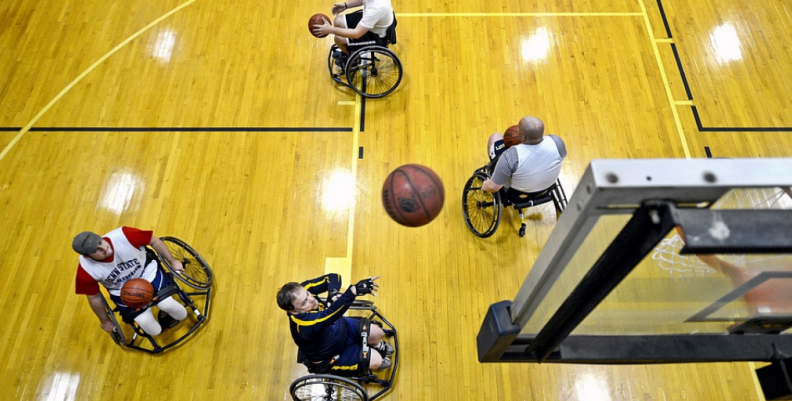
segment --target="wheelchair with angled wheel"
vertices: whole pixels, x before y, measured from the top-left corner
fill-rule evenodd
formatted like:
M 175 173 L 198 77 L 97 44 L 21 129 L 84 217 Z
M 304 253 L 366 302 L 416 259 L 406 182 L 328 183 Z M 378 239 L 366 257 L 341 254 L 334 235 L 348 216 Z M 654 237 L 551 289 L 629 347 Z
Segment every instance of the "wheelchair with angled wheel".
M 401 82 L 403 75 L 402 65 L 395 53 L 388 49 L 389 45 L 396 44 L 396 29 L 397 22 L 394 14 L 394 19 L 381 45 L 375 45 L 365 46 L 355 51 L 347 57 L 334 43 L 331 47 L 328 57 L 328 68 L 332 79 L 337 83 L 350 88 L 362 96 L 368 98 L 381 98 L 393 92 Z
M 297 362 L 305 365 L 308 370 L 309 374 L 294 381 L 291 385 L 289 391 L 294 401 L 331 401 L 336 400 L 353 401 L 374 401 L 392 389 L 398 366 L 399 353 L 397 335 L 395 327 L 378 312 L 372 302 L 363 300 L 356 300 L 348 310 L 353 311 L 364 311 L 368 316 L 361 317 L 361 355 L 357 370 L 344 372 L 335 370 L 332 374 L 317 372 L 317 366 L 305 359 L 299 351 Z M 383 330 L 386 337 L 392 338 L 395 352 L 391 357 L 392 363 L 389 376 L 385 379 L 381 379 L 368 368 L 369 364 L 370 352 L 376 352 L 367 345 L 368 328 L 372 324 L 380 326 Z M 373 395 L 369 395 L 369 388 L 376 391 Z
M 493 193 L 483 190 L 483 182 L 490 178 L 490 172 L 486 166 L 476 170 L 466 183 L 463 190 L 462 201 L 463 215 L 468 228 L 478 237 L 487 238 L 493 235 L 499 226 L 503 206 L 510 206 L 517 210 L 520 218 L 521 225 L 519 231 L 520 238 L 525 235 L 526 226 L 523 210 L 535 206 L 550 202 L 554 204 L 557 218 L 563 212 L 568 203 L 566 195 L 559 179 L 549 187 L 541 191 L 529 193 L 503 188 L 497 192 Z
M 156 293 L 149 304 L 123 319 L 117 316 L 118 308 L 112 308 L 103 293 L 102 298 L 107 316 L 115 326 L 115 330 L 110 334 L 115 343 L 122 347 L 129 348 L 152 354 L 157 354 L 180 344 L 198 330 L 209 318 L 211 294 L 214 276 L 210 266 L 198 252 L 181 240 L 171 237 L 161 237 L 173 257 L 181 261 L 184 268 L 184 272 L 178 272 L 172 269 L 167 260 L 158 256 L 152 249 L 146 247 L 147 257 L 157 261 L 157 267 L 165 276 L 169 283 Z M 186 320 L 193 324 L 189 326 L 182 324 L 171 329 L 163 326 L 163 332 L 158 336 L 154 337 L 145 332 L 138 323 L 134 322 L 134 318 L 171 296 L 185 306 L 192 316 L 188 313 Z M 121 319 L 126 325 L 118 324 Z

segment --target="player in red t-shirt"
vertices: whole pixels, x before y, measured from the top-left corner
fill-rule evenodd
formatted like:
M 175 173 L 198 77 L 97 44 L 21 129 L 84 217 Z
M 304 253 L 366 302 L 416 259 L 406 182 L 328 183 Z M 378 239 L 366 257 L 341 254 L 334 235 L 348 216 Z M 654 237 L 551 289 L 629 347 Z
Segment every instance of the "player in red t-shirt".
M 106 288 L 111 298 L 118 307 L 122 318 L 130 324 L 133 320 L 138 323 L 145 332 L 152 335 L 160 334 L 163 326 L 171 327 L 188 316 L 184 306 L 171 297 L 161 301 L 157 305 L 161 312 L 160 322 L 154 318 L 152 311 L 148 309 L 134 318 L 131 316 L 137 311 L 125 306 L 120 298 L 120 290 L 125 282 L 134 278 L 142 278 L 152 283 L 155 292 L 169 284 L 168 280 L 157 267 L 157 261 L 147 257 L 146 246 L 151 246 L 161 257 L 165 258 L 176 271 L 184 271 L 182 263 L 173 257 L 164 243 L 150 231 L 145 231 L 129 227 L 121 227 L 110 232 L 101 237 L 93 232 L 82 232 L 74 238 L 72 248 L 81 255 L 76 277 L 76 293 L 86 295 L 89 305 L 100 321 L 104 331 L 111 332 L 116 328 L 106 315 L 99 287 L 100 282 Z

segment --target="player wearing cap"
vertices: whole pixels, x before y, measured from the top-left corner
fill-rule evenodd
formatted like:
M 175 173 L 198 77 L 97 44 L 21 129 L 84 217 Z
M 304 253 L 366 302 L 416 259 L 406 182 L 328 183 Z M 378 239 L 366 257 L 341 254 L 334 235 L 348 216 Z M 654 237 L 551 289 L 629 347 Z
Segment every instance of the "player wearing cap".
M 158 335 L 165 328 L 171 327 L 188 316 L 186 308 L 171 297 L 160 301 L 157 305 L 160 310 L 159 323 L 154 317 L 150 308 L 135 317 L 131 316 L 137 311 L 124 305 L 120 298 L 120 291 L 126 281 L 135 278 L 141 278 L 151 282 L 155 292 L 168 285 L 168 280 L 157 267 L 157 259 L 146 252 L 146 246 L 151 246 L 160 256 L 165 258 L 176 271 L 184 271 L 182 263 L 173 257 L 164 243 L 150 231 L 145 231 L 129 227 L 121 227 L 101 236 L 89 231 L 79 233 L 73 240 L 72 249 L 80 255 L 76 278 L 76 293 L 87 296 L 88 303 L 100 321 L 102 329 L 110 333 L 116 328 L 106 315 L 99 287 L 99 282 L 106 288 L 125 322 L 131 323 L 134 319 L 147 334 Z
M 365 279 L 349 287 L 343 294 L 339 292 L 341 285 L 341 277 L 337 274 L 328 274 L 299 284 L 295 282 L 287 283 L 278 291 L 277 300 L 279 307 L 288 313 L 292 338 L 308 361 L 316 366 L 313 370 L 317 373 L 326 373 L 336 371 L 348 371 L 357 369 L 362 349 L 360 320 L 343 316 L 356 297 L 372 293 L 379 287 L 374 281 L 380 276 Z M 370 329 L 366 342 L 378 352 L 370 354 L 369 369 L 387 369 L 392 365 L 389 356 L 395 352 L 394 348 L 382 340 L 384 333 L 382 329 L 375 325 L 369 325 Z M 327 301 L 323 301 L 315 296 L 324 292 L 328 293 Z

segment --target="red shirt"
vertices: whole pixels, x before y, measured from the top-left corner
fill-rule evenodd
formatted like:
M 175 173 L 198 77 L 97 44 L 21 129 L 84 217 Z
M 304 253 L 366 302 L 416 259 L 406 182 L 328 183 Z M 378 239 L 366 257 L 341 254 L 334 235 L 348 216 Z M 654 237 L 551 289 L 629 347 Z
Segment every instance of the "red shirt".
M 76 294 L 81 295 L 96 295 L 100 291 L 98 282 L 95 280 L 78 264 L 76 279 Z M 122 231 L 129 242 L 135 247 L 142 247 L 150 245 L 153 231 L 146 231 L 135 228 L 123 226 Z M 113 250 L 113 254 L 101 262 L 111 262 L 115 256 L 115 251 L 112 243 L 109 238 L 102 238 L 107 241 Z

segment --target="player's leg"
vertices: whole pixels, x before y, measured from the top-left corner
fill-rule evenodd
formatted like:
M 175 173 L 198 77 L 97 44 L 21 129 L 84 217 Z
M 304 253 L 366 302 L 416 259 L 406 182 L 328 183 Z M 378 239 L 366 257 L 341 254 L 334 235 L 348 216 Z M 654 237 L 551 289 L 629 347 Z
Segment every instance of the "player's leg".
M 174 319 L 179 321 L 184 320 L 187 316 L 187 310 L 182 304 L 178 302 L 171 296 L 164 300 L 160 301 L 157 305 L 160 310 L 164 311 Z
M 367 342 L 371 347 L 377 350 L 379 354 L 383 357 L 389 357 L 395 353 L 395 349 L 389 344 L 384 341 L 385 334 L 383 330 L 379 326 L 375 325 L 371 325 L 370 332 L 368 337 Z
M 357 12 L 337 15 L 334 21 L 334 26 L 342 28 L 354 29 L 362 18 L 362 10 Z M 335 35 L 334 38 L 335 43 L 339 48 L 344 53 L 348 54 L 348 38 Z
M 147 309 L 142 313 L 136 317 L 135 317 L 134 321 L 138 324 L 143 331 L 150 335 L 155 336 L 161 334 L 162 328 L 158 321 L 154 317 L 151 309 Z
M 505 149 L 505 145 L 503 141 L 504 137 L 501 133 L 496 132 L 490 135 L 488 142 L 487 149 L 490 160 L 494 159 L 502 153 Z
M 506 150 L 506 147 L 501 133 L 496 132 L 492 134 L 489 138 L 487 148 L 488 155 L 490 160 L 486 167 L 489 174 L 492 174 L 499 158 L 502 153 Z
M 184 320 L 187 316 L 187 311 L 185 307 L 171 296 L 161 301 L 157 304 L 157 307 L 169 315 L 174 319 L 178 321 Z M 156 293 L 157 293 L 168 286 L 172 284 L 165 275 L 162 270 L 158 269 L 155 277 L 152 281 L 152 285 Z M 174 322 L 167 322 L 167 324 L 163 324 L 163 326 L 172 327 Z

